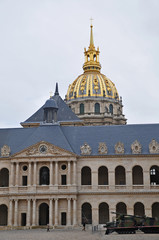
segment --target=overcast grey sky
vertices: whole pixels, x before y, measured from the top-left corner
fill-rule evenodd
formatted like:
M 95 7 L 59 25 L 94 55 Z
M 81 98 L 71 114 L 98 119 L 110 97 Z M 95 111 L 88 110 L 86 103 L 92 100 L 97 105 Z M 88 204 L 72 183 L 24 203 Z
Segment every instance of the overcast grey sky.
M 90 27 L 90 16 L 94 19 L 93 23 L 94 39 L 95 47 L 99 46 L 100 52 L 100 62 L 102 66 L 101 72 L 110 78 L 115 84 L 120 95 L 123 99 L 124 108 L 124 112 L 129 124 L 142 123 L 159 123 L 159 70 L 158 66 L 159 58 L 159 0 L 48 0 L 0 0 L 0 128 L 7 127 L 20 127 L 19 123 L 24 121 L 42 106 L 49 97 L 49 92 L 54 90 L 56 81 L 58 82 L 60 95 L 64 98 L 69 84 L 73 82 L 78 75 L 83 73 L 82 67 L 84 60 L 83 50 L 89 45 Z

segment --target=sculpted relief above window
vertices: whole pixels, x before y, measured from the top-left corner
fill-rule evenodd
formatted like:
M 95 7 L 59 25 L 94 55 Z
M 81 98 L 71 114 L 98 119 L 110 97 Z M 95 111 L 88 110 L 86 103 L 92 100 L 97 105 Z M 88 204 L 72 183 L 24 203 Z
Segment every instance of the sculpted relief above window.
M 142 147 L 140 143 L 136 140 L 132 143 L 131 147 L 132 153 L 135 154 L 140 154 L 142 150 Z
M 1 149 L 1 156 L 4 157 L 9 157 L 11 151 L 9 146 L 8 145 L 4 145 Z
M 159 146 L 158 142 L 154 139 L 153 138 L 149 145 L 149 152 L 151 153 L 155 153 L 153 154 L 158 153 L 159 153 Z
M 118 142 L 115 146 L 115 153 L 118 154 L 123 154 L 124 152 L 124 144 L 122 142 Z
M 90 155 L 91 153 L 91 148 L 87 143 L 83 143 L 85 144 L 80 147 L 81 153 L 81 155 Z
M 108 152 L 107 146 L 104 142 L 100 142 L 98 148 L 98 153 L 101 154 L 107 154 Z

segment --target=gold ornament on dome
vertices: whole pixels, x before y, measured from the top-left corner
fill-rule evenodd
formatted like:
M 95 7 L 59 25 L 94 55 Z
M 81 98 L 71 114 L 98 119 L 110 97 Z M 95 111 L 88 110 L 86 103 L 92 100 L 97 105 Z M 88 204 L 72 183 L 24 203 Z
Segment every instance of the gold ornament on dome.
M 106 85 L 108 92 L 111 92 L 111 90 L 109 82 L 107 78 L 104 78 L 105 80 Z
M 118 154 L 123 154 L 124 152 L 124 144 L 120 142 L 118 142 L 115 146 L 115 153 Z
M 91 148 L 87 143 L 83 143 L 85 144 L 80 147 L 81 153 L 81 155 L 90 155 L 91 153 Z
M 159 153 L 159 146 L 158 142 L 154 139 L 150 142 L 149 147 L 149 152 L 153 154 L 155 154 Z
M 98 81 L 97 77 L 95 75 L 94 80 L 94 90 L 97 92 L 99 90 Z
M 9 146 L 8 145 L 4 145 L 1 149 L 1 156 L 4 157 L 9 157 L 11 151 Z
M 139 140 L 135 140 L 132 144 L 131 147 L 132 153 L 135 154 L 140 154 L 142 150 L 142 146 L 141 145 L 138 141 Z
M 100 142 L 98 148 L 98 153 L 101 154 L 107 154 L 108 152 L 107 146 L 106 143 L 102 142 Z
M 80 89 L 82 92 L 82 94 L 85 88 L 86 82 L 86 76 L 84 76 L 81 83 Z

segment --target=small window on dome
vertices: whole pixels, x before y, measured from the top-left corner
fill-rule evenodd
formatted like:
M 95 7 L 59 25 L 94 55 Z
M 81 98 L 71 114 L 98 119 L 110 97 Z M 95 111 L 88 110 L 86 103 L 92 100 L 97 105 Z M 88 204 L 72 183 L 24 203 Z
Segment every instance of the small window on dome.
M 94 61 L 96 61 L 96 55 L 94 53 L 93 59 L 94 57 Z
M 82 102 L 80 105 L 80 114 L 84 114 L 84 104 Z
M 100 114 L 100 104 L 99 103 L 95 103 L 95 114 Z
M 87 55 L 87 61 L 90 61 L 90 57 L 91 56 Z
M 113 113 L 113 105 L 111 103 L 109 106 L 109 111 L 112 115 Z

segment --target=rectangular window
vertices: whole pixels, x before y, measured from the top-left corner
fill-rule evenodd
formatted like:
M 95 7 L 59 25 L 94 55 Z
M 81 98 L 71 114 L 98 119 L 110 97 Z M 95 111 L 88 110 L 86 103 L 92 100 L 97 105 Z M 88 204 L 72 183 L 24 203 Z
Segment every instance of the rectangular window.
M 21 213 L 21 226 L 26 226 L 26 213 Z
M 61 225 L 66 225 L 66 212 L 62 212 L 61 215 Z
M 66 175 L 61 175 L 61 185 L 66 185 L 67 184 Z
M 27 176 L 22 176 L 22 186 L 27 186 Z

